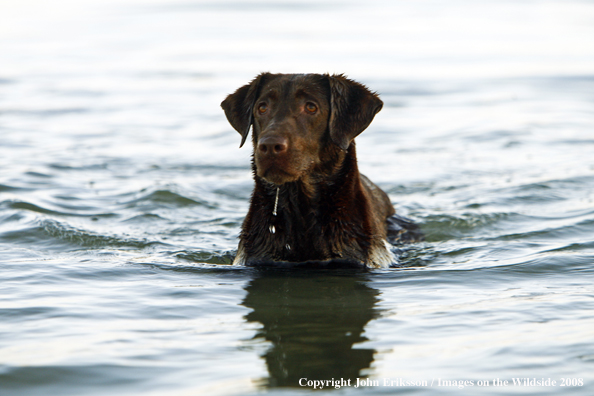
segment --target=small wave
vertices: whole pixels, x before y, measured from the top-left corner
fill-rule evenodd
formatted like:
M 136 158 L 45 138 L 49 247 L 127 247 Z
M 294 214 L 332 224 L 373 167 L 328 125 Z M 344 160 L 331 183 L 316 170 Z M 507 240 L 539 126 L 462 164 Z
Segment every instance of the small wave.
M 594 242 L 588 241 L 589 242 L 577 243 L 572 243 L 566 246 L 550 249 L 544 252 L 547 253 L 556 253 L 560 252 L 562 253 L 567 252 L 590 251 L 594 252 Z
M 518 185 L 492 191 L 493 196 L 500 197 L 490 202 L 493 204 L 505 205 L 514 204 L 534 204 L 554 202 L 570 199 L 575 197 L 576 192 L 582 191 L 588 193 L 590 192 L 590 187 L 594 182 L 594 176 L 587 175 L 583 176 L 579 176 L 562 179 L 555 179 L 532 183 Z
M 33 171 L 29 171 L 24 173 L 25 175 L 30 176 L 36 178 L 42 178 L 46 179 L 53 178 L 54 176 L 49 174 L 40 172 Z
M 386 186 L 385 190 L 387 194 L 400 195 L 406 195 L 418 193 L 429 193 L 435 189 L 435 183 L 410 183 L 412 184 L 390 186 Z
M 592 254 L 574 254 L 569 256 L 563 252 L 558 252 L 555 255 L 550 252 L 543 251 L 538 253 L 533 253 L 526 257 L 515 257 L 497 262 L 495 266 L 491 267 L 494 271 L 502 272 L 507 276 L 514 274 L 559 274 L 561 276 L 571 271 L 577 276 L 577 272 L 592 272 Z
M 153 204 L 177 207 L 202 206 L 211 209 L 216 209 L 217 206 L 200 199 L 194 198 L 189 198 L 176 192 L 169 190 L 164 190 L 162 189 L 146 193 L 146 190 L 143 190 L 144 195 L 138 198 L 125 202 L 125 203 L 128 208 L 132 208 L 148 204 Z
M 55 221 L 46 220 L 42 222 L 39 228 L 48 236 L 84 247 L 92 248 L 107 247 L 128 247 L 142 249 L 157 244 L 162 244 L 159 242 L 152 242 L 145 239 L 141 240 L 129 238 L 123 238 L 112 236 L 102 235 L 78 229 Z
M 48 209 L 42 207 L 28 202 L 22 201 L 9 201 L 7 206 L 12 209 L 21 210 L 25 210 L 43 214 L 54 215 L 67 215 L 67 213 L 59 212 Z
M 144 224 L 146 224 L 145 223 L 163 220 L 167 220 L 162 217 L 156 214 L 143 214 L 141 215 L 137 215 L 129 218 L 122 221 L 122 223 Z
M 112 364 L 85 364 L 67 365 L 38 363 L 34 365 L 4 365 L 0 374 L 0 381 L 8 394 L 26 394 L 39 395 L 48 394 L 47 389 L 56 389 L 55 394 L 78 395 L 96 393 L 98 388 L 107 385 L 109 389 L 115 385 L 134 383 L 144 375 L 156 376 L 164 373 L 163 369 L 144 366 L 118 365 Z M 98 354 L 100 347 L 92 344 L 91 348 L 95 348 Z M 114 395 L 121 392 L 115 390 Z
M 0 192 L 5 192 L 21 190 L 21 188 L 11 186 L 2 184 L 0 184 Z
M 81 210 L 92 209 L 88 207 L 79 208 L 69 205 L 58 205 L 73 210 L 68 212 L 52 210 L 29 202 L 16 200 L 0 202 L 0 206 L 5 206 L 15 210 L 24 210 L 47 215 L 58 216 L 70 216 L 83 217 L 100 218 L 115 217 L 118 215 L 111 213 L 76 213 L 74 210 Z
M 32 246 L 48 245 L 48 239 L 50 246 L 58 247 L 55 241 L 87 248 L 102 248 L 106 247 L 129 248 L 143 249 L 155 245 L 164 243 L 137 239 L 103 235 L 75 228 L 66 224 L 61 223 L 54 220 L 43 220 L 35 226 L 23 229 L 10 231 L 0 234 L 0 240 Z
M 52 307 L 42 306 L 36 307 L 30 307 L 8 308 L 0 308 L 0 317 L 4 318 L 2 320 L 21 319 L 27 316 L 27 318 L 42 317 L 46 316 L 51 313 L 58 311 L 58 309 Z
M 466 213 L 457 216 L 453 215 L 430 215 L 425 217 L 421 223 L 422 229 L 426 236 L 427 242 L 443 241 L 467 236 L 476 232 L 476 229 L 492 225 L 504 219 L 510 218 L 511 214 L 505 213 L 492 213 L 488 214 Z
M 52 163 L 47 166 L 51 169 L 61 171 L 83 171 L 100 170 L 104 170 L 108 167 L 107 163 L 103 162 L 93 164 L 76 166 L 70 164 L 62 163 Z
M 511 233 L 502 235 L 493 239 L 504 240 L 529 240 L 533 239 L 542 240 L 549 240 L 553 241 L 558 240 L 575 240 L 578 238 L 590 238 L 594 233 L 594 219 L 586 219 L 579 222 L 553 227 L 543 227 L 543 224 L 535 224 L 539 228 L 536 230 Z
M 189 251 L 183 251 L 175 254 L 175 257 L 185 260 L 194 262 L 198 262 L 212 264 L 232 264 L 236 253 L 228 252 L 217 252 L 195 251 L 187 252 Z
M 423 242 L 411 244 L 391 248 L 397 258 L 397 262 L 390 266 L 394 268 L 419 268 L 428 266 L 436 259 L 438 255 L 435 249 L 430 244 Z

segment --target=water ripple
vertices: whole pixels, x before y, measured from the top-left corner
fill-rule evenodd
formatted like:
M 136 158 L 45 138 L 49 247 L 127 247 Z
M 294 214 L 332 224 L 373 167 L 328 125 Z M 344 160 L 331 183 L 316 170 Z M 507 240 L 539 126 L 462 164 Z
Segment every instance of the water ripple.
M 470 235 L 475 234 L 478 229 L 492 226 L 500 221 L 508 219 L 517 215 L 508 213 L 496 213 L 484 214 L 469 212 L 457 215 L 445 214 L 425 216 L 422 221 L 422 230 L 426 235 L 427 241 L 433 242 L 438 241 L 445 241 L 451 239 L 455 239 Z
M 0 184 L 0 192 L 5 192 L 14 191 L 23 190 L 23 188 L 11 186 L 10 185 Z
M 86 248 L 103 248 L 107 247 L 120 248 L 131 248 L 142 249 L 156 245 L 167 245 L 162 242 L 152 241 L 144 239 L 126 238 L 114 236 L 103 235 L 88 231 L 79 229 L 63 223 L 53 220 L 42 220 L 37 225 L 17 230 L 8 231 L 0 234 L 0 240 L 18 244 L 33 245 L 38 244 L 42 244 L 50 246 L 59 242 L 57 249 L 64 243 Z
M 140 206 L 159 207 L 163 206 L 176 207 L 201 206 L 210 209 L 214 209 L 218 206 L 197 198 L 190 198 L 179 193 L 166 189 L 151 191 L 146 190 L 142 191 L 141 196 L 132 200 L 124 202 L 127 208 L 134 208 Z
M 212 264 L 231 264 L 235 256 L 235 252 L 230 252 L 218 253 L 206 251 L 181 251 L 176 253 L 175 252 L 175 257 L 184 260 L 195 262 L 205 263 Z
M 88 209 L 92 209 L 92 207 L 86 207 L 82 208 L 73 206 L 61 205 L 65 208 L 72 209 L 72 211 L 64 212 L 50 209 L 28 202 L 16 200 L 12 201 L 5 201 L 0 203 L 0 207 L 5 206 L 11 209 L 29 211 L 41 214 L 64 217 L 67 216 L 84 217 L 101 218 L 118 217 L 118 215 L 114 213 L 96 213 L 86 214 L 76 213 L 75 210 Z

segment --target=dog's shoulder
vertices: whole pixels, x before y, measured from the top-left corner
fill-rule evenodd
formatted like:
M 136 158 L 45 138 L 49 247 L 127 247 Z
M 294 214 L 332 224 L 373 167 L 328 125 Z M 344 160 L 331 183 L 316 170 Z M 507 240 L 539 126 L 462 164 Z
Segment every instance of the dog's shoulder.
M 363 174 L 359 174 L 363 188 L 367 191 L 372 204 L 374 208 L 383 219 L 394 214 L 395 212 L 389 197 L 384 191 Z

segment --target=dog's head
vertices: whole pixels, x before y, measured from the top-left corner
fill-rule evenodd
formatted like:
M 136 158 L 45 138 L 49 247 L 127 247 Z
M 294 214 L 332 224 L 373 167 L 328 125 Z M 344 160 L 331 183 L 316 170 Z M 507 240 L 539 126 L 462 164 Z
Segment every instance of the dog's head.
M 230 123 L 242 136 L 240 148 L 244 143 L 253 124 L 254 158 L 257 176 L 278 185 L 298 180 L 325 160 L 320 156 L 328 145 L 333 145 L 341 150 L 346 151 L 356 136 L 366 129 L 383 105 L 379 97 L 364 86 L 341 75 L 299 74 L 278 74 L 262 73 L 250 83 L 241 87 L 234 93 L 228 96 L 221 104 Z

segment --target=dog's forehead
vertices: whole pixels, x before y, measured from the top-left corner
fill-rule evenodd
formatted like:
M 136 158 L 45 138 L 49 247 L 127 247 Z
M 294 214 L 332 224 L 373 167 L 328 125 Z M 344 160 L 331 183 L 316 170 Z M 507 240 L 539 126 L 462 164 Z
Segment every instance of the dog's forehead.
M 321 99 L 327 97 L 327 85 L 324 76 L 317 74 L 278 74 L 265 84 L 261 91 L 261 95 L 266 96 L 270 95 L 277 96 L 285 96 L 283 95 L 295 96 L 302 94 L 318 97 Z

